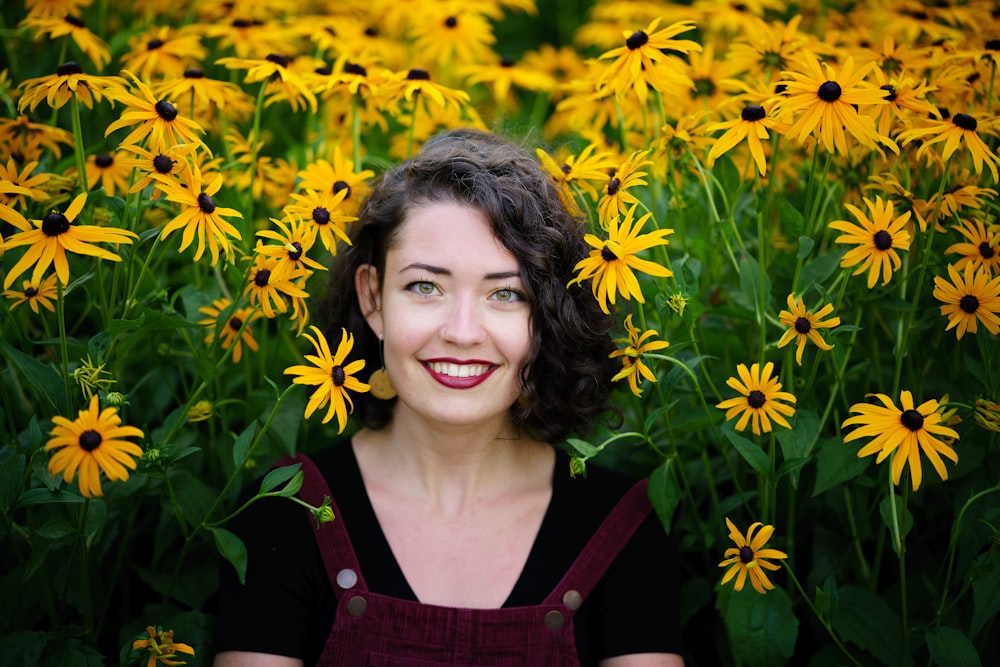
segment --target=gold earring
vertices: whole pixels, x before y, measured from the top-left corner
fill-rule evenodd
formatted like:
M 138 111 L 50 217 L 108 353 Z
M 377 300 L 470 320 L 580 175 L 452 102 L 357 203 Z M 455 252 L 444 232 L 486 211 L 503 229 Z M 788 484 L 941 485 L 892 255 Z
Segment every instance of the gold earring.
M 379 337 L 380 358 L 382 362 L 382 366 L 371 374 L 368 380 L 371 395 L 380 400 L 389 400 L 396 397 L 397 394 L 390 377 L 385 368 L 382 341 L 381 337 Z

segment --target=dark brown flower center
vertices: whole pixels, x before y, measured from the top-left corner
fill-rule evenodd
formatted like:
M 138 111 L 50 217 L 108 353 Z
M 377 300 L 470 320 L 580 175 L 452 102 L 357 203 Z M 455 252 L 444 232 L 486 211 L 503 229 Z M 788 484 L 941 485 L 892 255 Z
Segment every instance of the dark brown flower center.
M 417 68 L 408 71 L 406 78 L 408 80 L 430 80 L 430 74 L 425 70 Z
M 900 417 L 900 423 L 905 427 L 911 431 L 917 431 L 922 428 L 924 421 L 924 417 L 917 411 L 913 409 L 903 411 Z
M 331 375 L 332 379 L 335 386 L 340 387 L 345 383 L 346 379 L 346 375 L 344 369 L 339 365 L 332 368 Z
M 800 317 L 795 320 L 794 326 L 795 330 L 800 334 L 808 334 L 812 327 L 812 324 L 809 319 L 804 317 Z
M 343 69 L 344 73 L 356 75 L 364 77 L 368 76 L 366 68 L 358 64 L 348 62 L 345 64 Z
M 104 153 L 100 153 L 95 158 L 95 163 L 98 167 L 105 168 L 112 166 L 114 162 L 113 158 L 110 154 Z
M 648 43 L 648 35 L 643 31 L 640 30 L 633 33 L 626 39 L 626 46 L 631 50 L 635 50 Z
M 153 158 L 152 164 L 154 168 L 158 173 L 165 174 L 170 174 L 175 163 L 169 156 L 160 154 Z
M 100 433 L 95 430 L 91 429 L 83 432 L 79 437 L 79 445 L 84 451 L 91 452 L 99 447 L 102 441 L 102 437 Z
M 775 85 L 774 90 L 775 94 L 782 95 L 786 94 L 787 88 L 787 84 L 780 83 Z
M 57 76 L 68 76 L 74 74 L 83 74 L 83 67 L 77 62 L 73 61 L 69 61 L 64 63 L 57 68 Z
M 957 126 L 966 131 L 975 131 L 977 128 L 977 121 L 971 115 L 963 113 L 959 113 L 952 118 L 952 122 Z
M 236 316 L 229 318 L 228 325 L 231 329 L 235 331 L 239 331 L 243 325 L 242 319 Z
M 818 88 L 818 95 L 824 102 L 832 103 L 841 97 L 842 89 L 838 83 L 834 81 L 826 81 Z
M 35 288 L 30 286 L 24 289 L 24 296 L 28 298 L 32 298 L 38 295 L 38 290 Z
M 312 218 L 315 223 L 319 225 L 327 225 L 330 221 L 330 215 L 328 210 L 323 207 L 317 207 L 313 209 Z
M 68 23 L 79 28 L 84 28 L 85 25 L 81 18 L 72 15 L 68 15 L 63 18 Z
M 265 60 L 276 64 L 286 69 L 292 60 L 288 57 L 278 54 L 271 53 L 266 56 Z
M 972 295 L 964 295 L 959 302 L 959 307 L 965 312 L 969 314 L 973 314 L 977 312 L 980 304 L 978 298 Z
M 158 49 L 164 45 L 163 41 L 157 38 L 155 38 L 148 41 L 146 47 L 147 45 L 147 50 L 151 50 L 150 51 Z
M 314 68 L 314 73 L 323 76 L 328 76 L 332 74 L 332 67 L 325 65 Z
M 621 181 L 616 177 L 610 180 L 607 188 L 607 192 L 609 196 L 614 196 L 619 190 L 621 185 Z
M 876 248 L 881 251 L 886 251 L 892 248 L 892 237 L 886 230 L 880 230 L 873 235 L 873 242 Z
M 503 56 L 500 63 L 501 67 L 506 68 L 510 68 L 514 67 L 515 63 L 514 59 L 509 56 Z
M 897 92 L 894 86 L 887 84 L 879 88 L 886 91 L 885 99 L 890 102 L 896 101 L 897 97 Z
M 332 193 L 335 195 L 346 189 L 348 193 L 345 195 L 345 199 L 350 197 L 351 191 L 349 184 L 342 180 L 338 180 L 333 184 L 332 189 Z
M 444 20 L 444 25 L 449 28 L 455 28 L 458 24 L 457 18 L 453 16 L 449 16 Z
M 197 198 L 199 209 L 206 214 L 212 214 L 216 209 L 216 205 L 213 198 L 209 195 L 205 193 L 200 193 Z
M 254 277 L 254 281 L 255 285 L 262 288 L 267 286 L 272 272 L 268 269 L 261 269 L 256 273 Z
M 980 243 L 979 248 L 980 255 L 985 259 L 989 259 L 993 258 L 996 253 L 994 249 L 989 243 L 984 241 Z
M 41 229 L 46 236 L 55 237 L 60 235 L 68 231 L 70 227 L 70 221 L 61 212 L 53 211 L 43 218 Z
M 172 121 L 177 117 L 178 113 L 173 104 L 165 100 L 161 100 L 156 103 L 154 107 L 157 114 L 165 121 Z
M 985 42 L 984 49 L 989 50 L 993 50 L 995 51 L 1000 50 L 1000 39 L 990 39 Z
M 752 549 L 748 546 L 742 546 L 739 551 L 739 557 L 742 563 L 747 564 L 754 560 L 754 553 Z
M 752 390 L 748 395 L 747 400 L 748 404 L 751 408 L 758 409 L 762 407 L 766 401 L 764 393 L 759 390 Z
M 301 258 L 303 254 L 303 250 L 300 242 L 295 242 L 289 244 L 296 249 L 288 252 L 288 257 L 293 261 L 297 261 Z
M 184 78 L 195 79 L 200 79 L 205 77 L 203 70 L 196 68 L 187 68 L 183 74 Z
M 763 107 L 759 105 L 748 105 L 742 110 L 741 115 L 742 120 L 750 122 L 753 122 L 761 120 L 765 117 L 766 113 Z
M 610 248 L 606 245 L 603 245 L 601 252 L 601 256 L 604 261 L 609 262 L 617 260 L 618 258 Z

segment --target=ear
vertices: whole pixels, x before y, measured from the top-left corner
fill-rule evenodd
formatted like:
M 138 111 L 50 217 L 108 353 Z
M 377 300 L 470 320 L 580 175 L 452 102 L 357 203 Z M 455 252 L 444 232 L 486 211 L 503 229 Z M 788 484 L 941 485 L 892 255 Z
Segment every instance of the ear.
M 358 267 L 355 273 L 355 288 L 361 312 L 375 334 L 381 339 L 383 333 L 383 325 L 381 307 L 381 292 L 377 267 L 370 264 L 363 264 Z

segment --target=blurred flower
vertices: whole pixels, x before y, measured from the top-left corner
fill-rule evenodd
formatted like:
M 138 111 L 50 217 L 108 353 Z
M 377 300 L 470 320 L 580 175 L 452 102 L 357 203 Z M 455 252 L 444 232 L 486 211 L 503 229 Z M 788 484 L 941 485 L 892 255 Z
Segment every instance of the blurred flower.
M 685 310 L 690 299 L 686 297 L 680 291 L 667 296 L 666 303 L 667 307 L 679 316 L 683 316 L 684 310 Z
M 947 247 L 943 253 L 947 254 L 956 253 L 963 256 L 954 263 L 955 269 L 961 270 L 968 264 L 985 267 L 992 276 L 1000 276 L 1000 230 L 996 229 L 987 231 L 982 220 L 961 221 L 961 225 L 952 226 L 968 240 L 953 244 Z
M 943 455 L 957 464 L 958 457 L 954 450 L 940 439 L 942 436 L 957 439 L 959 435 L 952 429 L 942 424 L 942 416 L 938 409 L 938 400 L 928 400 L 915 408 L 910 391 L 903 390 L 900 395 L 902 409 L 897 408 L 891 398 L 884 394 L 867 394 L 877 398 L 883 406 L 866 403 L 858 403 L 851 406 L 849 412 L 858 413 L 842 422 L 841 429 L 854 425 L 858 426 L 843 437 L 845 443 L 861 438 L 874 438 L 857 453 L 858 459 L 878 452 L 877 465 L 892 454 L 891 475 L 894 484 L 899 485 L 903 468 L 909 463 L 913 491 L 917 491 L 922 480 L 920 453 L 923 451 L 943 481 L 948 478 L 948 473 L 939 455 Z
M 789 294 L 787 298 L 788 310 L 779 311 L 779 321 L 788 328 L 779 341 L 777 347 L 782 348 L 794 339 L 797 345 L 796 356 L 796 361 L 800 366 L 803 352 L 807 339 L 811 341 L 819 348 L 823 350 L 829 350 L 834 347 L 824 340 L 817 329 L 837 327 L 840 323 L 840 317 L 835 317 L 828 320 L 822 319 L 833 312 L 833 304 L 827 304 L 815 313 L 807 310 L 801 297 L 797 297 L 793 294 Z
M 253 112 L 253 99 L 236 84 L 206 77 L 202 69 L 195 67 L 189 67 L 179 76 L 164 80 L 153 84 L 152 89 L 160 99 L 191 100 L 191 113 L 193 117 L 196 112 L 212 108 L 239 116 L 241 110 Z
M 80 17 L 72 15 L 65 15 L 61 17 L 50 17 L 35 15 L 30 15 L 20 22 L 19 27 L 30 28 L 33 32 L 33 40 L 38 41 L 44 36 L 53 41 L 60 37 L 69 36 L 81 51 L 91 59 L 99 70 L 103 70 L 105 66 L 110 60 L 110 50 L 108 44 L 88 29 Z
M 186 644 L 174 642 L 174 630 L 165 631 L 158 627 L 147 626 L 146 630 L 150 637 L 135 639 L 132 644 L 132 650 L 146 649 L 149 657 L 145 667 L 155 667 L 157 661 L 164 665 L 172 666 L 188 664 L 183 661 L 176 660 L 178 653 L 194 656 L 196 651 L 190 646 Z
M 774 527 L 756 521 L 749 528 L 745 537 L 727 516 L 726 523 L 729 529 L 729 538 L 737 546 L 726 549 L 723 560 L 718 567 L 728 567 L 721 582 L 724 585 L 736 576 L 734 588 L 736 592 L 741 591 L 748 577 L 753 588 L 761 595 L 774 588 L 763 569 L 777 571 L 781 567 L 765 559 L 787 559 L 787 554 L 778 550 L 764 547 L 773 534 Z
M 344 187 L 336 194 L 329 192 L 320 193 L 310 188 L 306 189 L 304 193 L 290 194 L 291 202 L 281 209 L 285 220 L 300 220 L 312 225 L 317 232 L 325 247 L 332 255 L 336 255 L 336 245 L 339 239 L 350 246 L 351 242 L 346 232 L 346 224 L 356 220 L 356 216 L 343 214 L 339 209 L 341 204 L 350 192 L 350 187 Z
M 116 382 L 110 377 L 110 372 L 106 371 L 103 363 L 95 365 L 88 353 L 86 359 L 81 359 L 80 366 L 73 370 L 72 377 L 79 386 L 85 399 L 89 401 L 95 393 L 106 390 Z
M 780 82 L 785 88 L 780 104 L 780 113 L 798 114 L 788 133 L 802 143 L 816 129 L 822 143 L 830 153 L 847 154 L 849 150 L 845 130 L 866 147 L 875 150 L 878 142 L 898 152 L 897 146 L 890 138 L 877 134 L 873 118 L 859 113 L 859 107 L 865 105 L 886 104 L 886 91 L 865 82 L 864 78 L 875 66 L 873 61 L 855 70 L 854 58 L 847 58 L 839 72 L 828 62 L 820 63 L 812 52 L 803 49 L 798 60 L 804 72 L 789 70 L 782 72 L 786 79 Z
M 311 326 L 315 338 L 307 333 L 303 334 L 312 344 L 316 351 L 315 355 L 305 355 L 305 359 L 313 365 L 298 365 L 287 367 L 283 373 L 295 376 L 292 383 L 316 386 L 305 408 L 305 418 L 308 419 L 315 410 L 330 404 L 322 423 L 327 423 L 336 415 L 338 426 L 338 433 L 342 433 L 346 425 L 348 414 L 353 411 L 353 402 L 348 392 L 367 392 L 370 386 L 353 376 L 364 368 L 365 362 L 362 358 L 343 365 L 346 358 L 353 348 L 353 337 L 343 328 L 341 340 L 334 355 L 332 354 L 325 336 L 317 327 Z
M 198 261 L 204 252 L 207 239 L 213 267 L 217 262 L 220 252 L 224 252 L 228 261 L 232 261 L 233 249 L 231 238 L 242 240 L 241 232 L 224 217 L 244 217 L 234 209 L 217 206 L 214 197 L 222 186 L 223 178 L 220 173 L 206 186 L 203 181 L 201 172 L 196 165 L 184 172 L 180 180 L 157 173 L 151 176 L 157 181 L 156 187 L 160 189 L 168 200 L 182 205 L 181 212 L 163 228 L 161 234 L 163 239 L 179 229 L 183 229 L 182 240 L 178 251 L 184 251 L 197 236 L 199 243 L 193 261 Z
M 624 325 L 628 337 L 616 339 L 617 343 L 625 346 L 610 353 L 609 358 L 620 358 L 623 367 L 612 379 L 613 383 L 627 378 L 632 393 L 637 396 L 641 396 L 642 392 L 639 386 L 640 376 L 653 383 L 657 381 L 655 376 L 652 372 L 643 362 L 641 357 L 644 353 L 666 348 L 670 343 L 660 340 L 646 340 L 659 335 L 657 331 L 651 329 L 641 333 L 632 325 L 632 313 L 626 317 Z
M 22 290 L 4 290 L 3 295 L 9 299 L 13 299 L 14 303 L 9 306 L 11 310 L 26 302 L 35 314 L 40 314 L 39 304 L 51 312 L 55 312 L 52 300 L 57 298 L 56 277 L 53 273 L 40 283 L 29 280 L 22 281 Z
M 761 176 L 766 175 L 766 164 L 764 150 L 760 140 L 769 140 L 768 129 L 783 135 L 789 131 L 790 125 L 769 116 L 764 107 L 759 105 L 748 105 L 742 110 L 740 118 L 710 125 L 705 130 L 710 131 L 725 129 L 725 133 L 716 140 L 707 157 L 710 168 L 719 157 L 733 148 L 742 140 L 746 139 L 748 147 Z
M 928 125 L 907 130 L 899 135 L 900 143 L 905 146 L 915 140 L 921 140 L 915 156 L 920 159 L 930 147 L 941 142 L 945 142 L 941 157 L 946 162 L 960 146 L 965 146 L 972 158 L 975 173 L 981 175 L 984 163 L 991 172 L 994 182 L 998 182 L 998 166 L 1000 159 L 984 141 L 977 131 L 979 122 L 972 116 L 965 113 L 959 113 L 948 119 L 936 121 L 926 121 Z
M 841 220 L 831 222 L 828 226 L 845 233 L 835 239 L 836 243 L 856 245 L 841 258 L 840 267 L 859 266 L 852 275 L 857 275 L 868 270 L 867 286 L 871 290 L 876 284 L 881 273 L 884 285 L 890 281 L 893 270 L 900 268 L 902 262 L 896 250 L 908 250 L 910 245 L 910 235 L 905 228 L 910 217 L 909 210 L 898 217 L 894 217 L 894 207 L 892 201 L 883 201 L 878 195 L 874 202 L 864 197 L 864 202 L 871 214 L 871 220 L 859 209 L 851 204 L 844 204 L 859 222 L 855 224 Z
M 600 182 L 606 180 L 608 172 L 616 166 L 612 153 L 599 149 L 598 143 L 590 143 L 577 155 L 569 155 L 561 162 L 540 148 L 536 148 L 536 154 L 544 171 L 558 187 L 564 203 L 571 211 L 580 209 L 574 199 L 572 188 L 576 187 L 586 192 L 596 201 L 600 195 L 591 181 Z
M 972 183 L 967 183 L 963 185 L 954 185 L 940 195 L 940 216 L 945 217 L 959 213 L 964 207 L 980 211 L 985 203 L 997 198 L 997 191 L 991 188 L 984 188 Z M 963 170 L 958 176 L 951 181 L 953 183 L 971 180 L 968 170 Z M 927 208 L 933 211 L 938 205 L 938 196 L 936 192 L 927 201 Z
M 129 477 L 128 469 L 136 469 L 135 458 L 142 456 L 142 447 L 123 439 L 129 437 L 144 438 L 144 433 L 134 426 L 122 426 L 116 408 L 108 407 L 99 411 L 99 397 L 95 394 L 91 396 L 88 409 L 79 411 L 78 419 L 72 420 L 57 415 L 51 419 L 54 425 L 45 447 L 45 451 L 58 450 L 48 463 L 48 472 L 53 475 L 62 473 L 64 482 L 70 483 L 79 471 L 79 486 L 82 496 L 88 497 L 103 496 L 100 475 L 102 470 L 110 481 L 126 481 Z
M 0 187 L 0 204 L 11 206 L 17 205 L 23 209 L 27 206 L 25 196 L 29 197 L 34 200 L 44 200 L 49 198 L 49 194 L 37 186 L 45 184 L 53 176 L 48 173 L 31 175 L 39 163 L 35 161 L 28 162 L 19 169 L 18 164 L 11 156 L 5 165 L 0 162 L 0 183 L 5 182 L 20 189 Z
M 396 111 L 394 115 L 412 115 L 417 114 L 432 117 L 436 115 L 431 107 L 431 102 L 438 109 L 457 108 L 466 113 L 471 112 L 470 95 L 463 90 L 452 88 L 432 81 L 429 71 L 419 68 L 414 68 L 407 71 L 393 74 L 379 90 L 381 96 L 401 106 L 404 101 L 412 104 L 410 108 Z
M 149 87 L 127 70 L 123 72 L 130 77 L 141 95 L 141 98 L 125 91 L 109 90 L 105 91 L 107 96 L 126 105 L 126 109 L 117 120 L 111 123 L 104 132 L 105 138 L 120 128 L 138 125 L 120 142 L 124 144 L 134 144 L 148 139 L 147 147 L 154 151 L 161 151 L 169 147 L 182 143 L 188 143 L 204 145 L 196 133 L 203 133 L 203 128 L 192 120 L 180 114 L 175 105 L 167 99 L 158 100 Z
M 317 99 L 301 76 L 289 67 L 292 58 L 278 53 L 270 53 L 263 59 L 255 59 L 226 57 L 215 60 L 216 64 L 222 65 L 231 70 L 246 70 L 247 72 L 243 82 L 247 84 L 265 81 L 265 94 L 270 94 L 266 101 L 265 107 L 278 100 L 288 101 L 296 112 L 303 101 L 314 114 L 317 110 Z
M 632 270 L 637 270 L 656 277 L 668 277 L 673 275 L 670 270 L 652 261 L 639 258 L 638 253 L 653 247 L 670 243 L 665 237 L 673 233 L 672 229 L 656 229 L 647 234 L 640 234 L 642 227 L 652 216 L 651 212 L 646 214 L 633 224 L 636 205 L 633 205 L 622 219 L 616 215 L 608 222 L 608 240 L 603 240 L 592 234 L 586 234 L 585 241 L 593 248 L 588 257 L 578 262 L 573 269 L 579 273 L 567 286 L 592 278 L 592 290 L 604 312 L 609 314 L 608 301 L 614 306 L 619 290 L 625 299 L 635 298 L 640 303 L 645 303 L 639 283 Z
M 725 417 L 727 421 L 741 415 L 735 426 L 735 430 L 744 431 L 749 421 L 755 435 L 760 435 L 762 431 L 769 434 L 772 430 L 771 420 L 786 428 L 792 428 L 783 416 L 791 417 L 796 409 L 780 401 L 795 403 L 796 399 L 792 393 L 780 391 L 782 386 L 772 374 L 774 362 L 767 362 L 761 371 L 760 364 L 754 362 L 748 371 L 746 364 L 738 364 L 737 369 L 739 378 L 731 377 L 726 380 L 727 385 L 739 392 L 742 396 L 725 400 L 715 406 L 720 409 L 727 410 Z
M 803 34 L 798 33 L 798 28 L 803 16 L 797 13 L 786 23 L 776 22 L 768 23 L 755 17 L 749 19 L 749 24 L 744 27 L 729 46 L 726 57 L 738 63 L 743 67 L 749 67 L 751 75 L 760 80 L 773 81 L 774 75 L 787 68 L 807 40 Z
M 266 317 L 272 319 L 279 313 L 287 313 L 288 305 L 285 301 L 284 296 L 304 298 L 308 297 L 308 293 L 295 285 L 287 276 L 283 275 L 279 269 L 279 263 L 275 260 L 259 253 L 255 253 L 248 281 L 242 294 L 254 305 L 259 306 Z
M 156 79 L 169 79 L 181 77 L 186 66 L 200 63 L 205 58 L 206 50 L 200 43 L 200 37 L 190 30 L 183 28 L 179 29 L 159 24 L 129 38 L 128 45 L 129 51 L 122 56 L 122 68 L 136 73 L 139 78 L 147 82 Z
M 352 161 L 344 157 L 339 146 L 335 146 L 332 161 L 321 159 L 309 164 L 298 173 L 301 190 L 313 190 L 321 194 L 337 195 L 346 190 L 337 209 L 340 214 L 352 216 L 357 212 L 360 203 L 369 192 L 368 180 L 375 176 L 374 171 L 368 169 L 355 173 Z M 332 251 L 331 244 L 327 246 Z
M 250 323 L 261 317 L 261 313 L 255 309 L 250 307 L 240 308 L 233 311 L 232 303 L 228 298 L 214 300 L 211 306 L 199 307 L 198 312 L 208 315 L 208 319 L 203 319 L 198 322 L 206 327 L 211 331 L 204 337 L 204 342 L 209 344 L 214 341 L 217 331 L 220 338 L 222 349 L 227 350 L 235 344 L 231 358 L 233 363 L 239 363 L 242 357 L 242 344 L 245 343 L 250 350 L 257 352 L 259 347 L 253 336 L 253 332 Z
M 975 422 L 981 427 L 987 430 L 1000 433 L 1000 403 L 995 402 L 980 398 L 975 401 L 974 418 Z
M 906 76 L 901 72 L 891 77 L 887 76 L 879 67 L 873 69 L 878 87 L 885 92 L 886 104 L 869 107 L 866 112 L 876 119 L 878 135 L 890 136 L 896 128 L 893 123 L 900 118 L 904 127 L 908 127 L 912 118 L 938 117 L 937 108 L 927 100 L 927 95 L 936 89 L 923 80 L 918 84 L 913 78 Z
M 66 251 L 114 261 L 122 261 L 118 255 L 90 244 L 101 242 L 115 244 L 130 244 L 139 236 L 127 230 L 114 228 L 72 224 L 82 210 L 87 198 L 86 193 L 82 193 L 73 200 L 65 213 L 53 210 L 41 220 L 32 220 L 35 229 L 18 232 L 5 240 L 6 250 L 28 244 L 28 249 L 18 262 L 9 271 L 4 280 L 4 289 L 9 288 L 17 278 L 34 264 L 31 281 L 37 284 L 50 265 L 54 265 L 59 280 L 64 286 L 69 284 L 69 268 Z
M 93 0 L 25 0 L 24 6 L 29 15 L 40 17 L 61 17 L 68 14 L 79 15 L 82 8 L 90 5 Z
M 208 420 L 214 415 L 214 406 L 212 402 L 207 400 L 200 400 L 190 407 L 186 414 L 186 420 L 190 423 L 194 423 Z M 204 307 L 199 311 L 204 312 Z M 236 352 L 234 349 L 234 357 Z M 203 319 L 202 323 L 206 322 Z
M 60 109 L 75 96 L 77 100 L 89 109 L 93 108 L 94 101 L 100 101 L 108 89 L 124 90 L 126 80 L 116 76 L 98 76 L 85 74 L 81 65 L 73 61 L 63 63 L 57 69 L 56 74 L 29 79 L 23 82 L 18 86 L 25 91 L 17 104 L 20 112 L 26 108 L 33 112 L 41 101 L 45 100 L 51 109 Z
M 461 68 L 460 72 L 465 78 L 466 84 L 470 86 L 477 83 L 491 84 L 491 90 L 494 103 L 504 106 L 513 106 L 514 97 L 509 94 L 512 87 L 538 92 L 543 91 L 548 92 L 555 88 L 556 82 L 549 74 L 528 68 L 522 63 L 518 63 L 508 57 L 504 57 L 494 63 L 471 65 Z
M 983 266 L 978 267 L 972 263 L 967 263 L 961 275 L 954 265 L 947 265 L 950 281 L 935 275 L 933 296 L 944 303 L 940 308 L 941 316 L 947 316 L 949 321 L 946 331 L 956 328 L 957 340 L 961 339 L 967 331 L 973 334 L 977 333 L 977 325 L 980 321 L 990 333 L 996 335 L 1000 332 L 1000 276 L 991 278 L 990 270 Z
M 69 131 L 43 123 L 36 123 L 28 116 L 23 114 L 14 119 L 0 117 L 0 149 L 4 150 L 9 155 L 22 155 L 25 161 L 38 159 L 43 149 L 51 151 L 58 158 L 62 156 L 60 144 L 70 146 L 74 145 L 73 135 Z
M 496 41 L 490 21 L 471 2 L 462 7 L 459 3 L 431 3 L 422 7 L 420 16 L 411 21 L 410 34 L 415 53 L 419 54 L 423 61 L 444 67 L 452 63 L 483 63 L 492 53 L 491 47 Z
M 658 31 L 660 19 L 656 18 L 644 30 L 624 31 L 625 45 L 608 51 L 600 55 L 598 60 L 612 59 L 599 82 L 607 83 L 620 101 L 629 90 L 634 90 L 640 104 L 646 104 L 649 86 L 660 92 L 672 86 L 687 89 L 693 88 L 693 83 L 684 73 L 683 61 L 673 55 L 668 55 L 665 51 L 679 52 L 684 54 L 701 50 L 701 46 L 694 41 L 671 39 L 676 35 L 693 30 L 695 26 L 694 21 L 679 21 Z
M 607 184 L 602 191 L 598 206 L 598 216 L 602 226 L 606 228 L 608 220 L 617 215 L 627 213 L 628 205 L 636 205 L 639 201 L 629 189 L 635 186 L 648 185 L 647 181 L 643 177 L 649 173 L 640 169 L 652 165 L 652 161 L 646 159 L 650 150 L 634 151 L 619 167 L 610 169 Z
M 87 178 L 91 191 L 99 187 L 104 187 L 104 194 L 109 197 L 124 195 L 129 188 L 129 180 L 131 173 L 131 167 L 120 161 L 121 152 L 112 153 L 102 152 L 88 157 L 85 167 Z M 71 174 L 76 175 L 76 170 L 72 169 Z

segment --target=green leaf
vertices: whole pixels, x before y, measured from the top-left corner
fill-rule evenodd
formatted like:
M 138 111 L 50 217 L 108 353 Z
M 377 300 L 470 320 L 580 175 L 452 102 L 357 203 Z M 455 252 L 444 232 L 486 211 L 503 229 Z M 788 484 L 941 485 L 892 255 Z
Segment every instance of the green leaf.
M 722 429 L 722 433 L 733 446 L 745 461 L 757 472 L 766 476 L 771 476 L 771 466 L 769 458 L 763 451 L 760 446 L 736 433 L 728 423 Z
M 796 259 L 799 260 L 805 259 L 811 252 L 815 244 L 814 240 L 810 237 L 803 236 L 799 236 L 798 241 L 799 247 L 796 255 Z
M 299 462 L 294 464 L 272 469 L 262 480 L 259 492 L 266 493 L 271 491 L 291 478 L 302 468 Z
M 880 514 L 885 524 L 889 528 L 893 550 L 898 554 L 898 550 L 896 542 L 896 532 L 898 527 L 899 534 L 898 538 L 901 543 L 904 542 L 906 537 L 913 525 L 913 518 L 911 513 L 905 507 L 901 497 L 893 493 L 895 500 L 895 505 L 896 517 L 894 522 L 893 517 L 893 503 L 889 497 L 884 498 L 881 502 L 879 508 Z
M 300 428 L 304 422 L 303 417 L 305 406 L 305 399 L 302 392 L 293 392 L 285 398 L 274 415 L 267 431 L 267 435 L 280 443 L 282 451 L 288 454 L 294 454 L 297 450 Z
M 974 605 L 974 611 L 970 627 L 969 636 L 975 638 L 986 624 L 1000 612 L 1000 552 L 994 549 L 976 559 L 975 570 L 986 571 L 985 575 L 974 580 L 972 584 Z
M 247 561 L 247 551 L 245 545 L 241 539 L 233 533 L 222 528 L 216 527 L 209 528 L 213 536 L 218 552 L 232 564 L 236 571 L 241 584 L 245 584 Z
M 0 514 L 7 515 L 16 503 L 22 489 L 23 478 L 27 463 L 25 455 L 7 447 L 0 449 Z
M 819 418 L 815 411 L 804 409 L 797 411 L 790 423 L 793 428 L 779 430 L 776 435 L 780 445 L 784 462 L 779 472 L 779 476 L 786 473 L 791 475 L 791 482 L 794 489 L 798 490 L 799 470 L 810 458 L 810 447 L 819 429 Z
M 804 230 L 804 218 L 801 212 L 790 202 L 785 198 L 780 198 L 778 206 L 781 220 L 784 226 L 786 226 L 792 235 L 800 237 L 800 244 L 802 240 L 801 235 Z
M 25 491 L 19 498 L 17 503 L 18 507 L 50 503 L 81 503 L 85 501 L 84 497 L 78 494 L 68 491 L 62 489 L 53 491 L 43 488 L 36 488 Z
M 0 667 L 37 667 L 45 644 L 46 633 L 26 630 L 17 630 L 0 639 Z
M 233 462 L 235 470 L 240 470 L 244 465 L 256 431 L 257 426 L 255 422 L 251 422 L 240 434 L 236 439 L 233 446 Z
M 859 587 L 847 586 L 840 588 L 838 607 L 831 619 L 832 626 L 842 639 L 866 651 L 882 664 L 895 666 L 900 664 L 901 644 L 901 623 L 898 615 L 883 597 Z
M 759 594 L 748 585 L 741 592 L 734 592 L 730 595 L 724 618 L 733 652 L 750 667 L 769 667 L 786 664 L 794 652 L 799 622 L 792 610 L 791 602 L 787 594 L 779 588 L 769 591 L 764 595 Z
M 291 497 L 298 493 L 302 486 L 304 481 L 304 472 L 300 470 L 301 471 L 296 472 L 292 478 L 278 493 L 279 496 L 284 497 Z
M 812 494 L 812 498 L 856 477 L 865 471 L 870 464 L 868 460 L 857 457 L 857 449 L 848 443 L 844 443 L 840 437 L 834 437 L 822 442 L 817 457 L 817 475 Z
M 48 403 L 55 412 L 60 413 L 66 412 L 65 399 L 65 385 L 61 377 L 52 366 L 43 363 L 7 344 L 0 341 L 0 348 L 8 359 L 12 368 L 16 368 L 32 387 L 38 395 Z
M 648 492 L 649 498 L 658 517 L 666 532 L 670 533 L 673 517 L 682 497 L 682 493 L 672 467 L 676 459 L 670 458 L 665 461 L 650 474 Z
M 50 640 L 45 647 L 44 653 L 38 667 L 104 667 L 105 663 L 102 655 L 93 648 L 86 645 L 80 640 L 72 638 Z
M 760 294 L 761 289 L 760 272 L 760 266 L 756 259 L 750 256 L 741 256 L 739 263 L 739 277 L 740 287 L 746 301 L 743 305 L 758 314 L 761 299 Z M 764 275 L 764 306 L 767 307 L 771 300 L 771 285 L 769 277 Z
M 978 654 L 969 638 L 956 629 L 942 626 L 931 631 L 925 636 L 928 648 L 935 663 L 944 667 L 981 667 L 982 663 Z
M 844 252 L 832 252 L 822 255 L 803 267 L 799 277 L 799 281 L 796 289 L 799 293 L 803 293 L 814 284 L 824 282 L 837 268 Z

